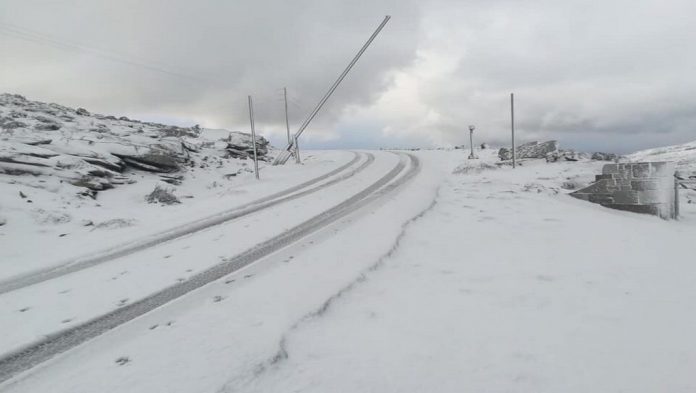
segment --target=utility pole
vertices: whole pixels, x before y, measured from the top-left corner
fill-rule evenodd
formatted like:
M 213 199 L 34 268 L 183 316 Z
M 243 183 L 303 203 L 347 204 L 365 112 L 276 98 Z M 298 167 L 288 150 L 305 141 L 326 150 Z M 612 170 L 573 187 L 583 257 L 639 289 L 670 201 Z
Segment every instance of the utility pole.
M 252 98 L 249 94 L 248 99 L 249 113 L 252 139 L 253 151 L 254 166 L 256 179 L 259 180 L 259 174 L 258 161 L 257 150 L 255 130 L 254 122 L 253 105 Z
M 287 91 L 286 87 L 283 88 L 284 94 L 285 115 L 286 122 L 287 136 L 288 144 L 291 144 L 292 142 L 290 135 L 289 121 L 288 112 Z
M 294 138 L 295 154 L 296 164 L 301 164 L 300 153 L 299 145 L 298 141 L 298 137 L 297 134 Z
M 475 130 L 475 126 L 474 125 L 470 125 L 469 127 L 470 133 L 470 146 L 471 152 L 468 158 L 469 159 L 477 159 L 478 157 L 474 154 L 473 143 L 473 131 Z
M 295 140 L 297 140 L 322 107 L 362 55 L 387 23 L 390 20 L 391 16 L 387 15 L 384 19 L 355 56 L 338 78 L 329 89 L 329 90 L 322 98 L 315 108 L 305 120 L 295 134 Z M 285 163 L 289 157 L 293 145 L 289 143 L 285 150 L 274 160 L 273 165 L 281 165 Z
M 511 111 L 511 128 L 512 156 L 512 165 L 514 169 L 516 167 L 515 146 L 515 129 L 514 106 L 514 93 L 510 93 Z

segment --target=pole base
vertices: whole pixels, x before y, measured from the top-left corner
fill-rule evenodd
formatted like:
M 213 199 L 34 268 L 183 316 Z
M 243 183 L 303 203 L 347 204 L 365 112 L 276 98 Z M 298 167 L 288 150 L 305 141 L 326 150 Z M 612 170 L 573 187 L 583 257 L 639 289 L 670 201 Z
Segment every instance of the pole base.
M 468 159 L 478 159 L 479 157 L 473 154 L 470 154 L 468 157 Z

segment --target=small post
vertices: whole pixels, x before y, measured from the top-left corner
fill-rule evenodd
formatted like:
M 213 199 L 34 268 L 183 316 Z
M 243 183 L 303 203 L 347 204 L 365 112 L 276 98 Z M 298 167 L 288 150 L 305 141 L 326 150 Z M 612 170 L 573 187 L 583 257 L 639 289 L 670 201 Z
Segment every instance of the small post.
M 674 183 L 674 215 L 673 219 L 678 219 L 680 212 L 679 213 L 680 208 L 679 203 L 679 195 L 680 181 L 675 172 Z
M 298 141 L 298 135 L 295 135 L 294 139 L 295 153 L 296 164 L 301 164 L 300 153 Z
M 514 106 L 514 93 L 510 93 L 511 111 L 511 135 L 512 157 L 512 167 L 514 168 L 516 167 L 515 146 L 515 129 Z
M 474 159 L 479 158 L 474 154 L 473 143 L 473 132 L 475 128 L 474 124 L 469 126 L 470 134 L 470 147 L 471 151 L 469 156 L 468 159 Z
M 255 130 L 254 122 L 253 105 L 252 98 L 249 94 L 248 99 L 249 111 L 251 130 L 253 150 L 254 166 L 255 172 L 255 176 L 258 181 L 259 178 L 259 172 L 258 163 L 257 150 Z

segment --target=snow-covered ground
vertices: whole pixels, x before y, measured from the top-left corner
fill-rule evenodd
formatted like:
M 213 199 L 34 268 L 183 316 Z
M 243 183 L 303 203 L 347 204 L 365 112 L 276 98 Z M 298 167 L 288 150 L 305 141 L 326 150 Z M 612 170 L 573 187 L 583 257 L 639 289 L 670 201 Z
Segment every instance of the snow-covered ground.
M 158 174 L 143 172 L 136 173 L 137 182 L 101 192 L 96 199 L 75 197 L 75 187 L 46 176 L 43 187 L 36 187 L 21 177 L 0 175 L 0 215 L 7 221 L 0 229 L 0 241 L 12 247 L 0 247 L 0 280 L 56 264 L 67 258 L 80 256 L 122 243 L 126 243 L 157 232 L 216 214 L 315 178 L 350 161 L 354 157 L 351 152 L 307 153 L 302 166 L 275 167 L 261 163 L 261 181 L 256 181 L 252 172 L 243 171 L 237 176 L 226 178 L 225 173 L 252 166 L 250 160 L 232 160 L 221 167 L 190 168 L 179 185 L 173 186 L 163 182 Z M 145 198 L 156 186 L 171 188 L 182 203 L 166 205 L 148 203 Z M 56 183 L 49 187 L 45 183 Z
M 520 168 L 497 167 L 495 151 L 480 151 L 481 160 L 467 160 L 464 151 L 417 151 L 422 170 L 406 187 L 361 208 L 324 229 L 229 276 L 205 286 L 55 358 L 1 385 L 6 392 L 274 392 L 278 391 L 541 392 L 696 391 L 696 339 L 696 318 L 689 315 L 696 305 L 692 243 L 696 233 L 696 200 L 693 193 L 682 193 L 682 220 L 672 221 L 612 210 L 570 198 L 566 193 L 593 180 L 603 163 L 591 161 L 546 163 L 542 160 L 525 160 Z M 375 162 L 353 178 L 293 202 L 126 258 L 0 296 L 4 336 L 4 351 L 81 320 L 143 296 L 157 288 L 196 272 L 340 201 L 385 173 L 398 159 L 387 152 L 375 152 Z M 113 194 L 114 216 L 126 215 L 130 205 L 142 228 L 124 229 L 114 240 L 103 236 L 100 241 L 120 240 L 213 212 L 211 203 L 278 190 L 349 162 L 350 153 L 316 153 L 303 167 L 266 168 L 263 175 L 272 181 L 259 186 L 246 177 L 233 180 L 241 182 L 204 192 L 205 179 L 179 188 L 201 193 L 199 205 L 137 208 L 147 184 L 124 200 Z M 15 237 L 10 244 L 6 255 L 37 255 Z M 28 233 L 29 238 L 46 239 L 62 231 L 58 228 L 50 235 Z M 157 223 L 162 216 L 181 216 Z M 48 244 L 70 239 L 66 235 Z

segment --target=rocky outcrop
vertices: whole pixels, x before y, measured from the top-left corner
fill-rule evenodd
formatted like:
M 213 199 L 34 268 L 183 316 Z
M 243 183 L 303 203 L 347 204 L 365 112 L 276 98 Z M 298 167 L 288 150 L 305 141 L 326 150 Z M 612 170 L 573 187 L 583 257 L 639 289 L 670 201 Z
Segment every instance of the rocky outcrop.
M 591 159 L 593 160 L 604 161 L 615 161 L 620 158 L 617 154 L 612 153 L 594 152 L 596 153 L 592 153 Z
M 524 158 L 533 159 L 533 158 L 540 159 L 546 159 L 547 154 L 558 151 L 558 142 L 554 140 L 538 143 L 537 141 L 526 143 L 516 147 L 515 152 L 516 159 L 526 159 Z M 512 160 L 512 153 L 511 149 L 505 148 L 500 148 L 498 154 L 499 158 L 502 160 Z
M 225 132 L 225 141 L 218 137 L 208 138 L 202 136 L 204 130 L 199 127 L 178 127 L 134 120 L 128 118 L 93 114 L 83 108 L 73 109 L 59 105 L 32 101 L 18 95 L 1 94 L 0 101 L 0 174 L 12 175 L 55 176 L 79 187 L 84 187 L 94 191 L 105 190 L 128 181 L 129 169 L 161 173 L 177 172 L 203 161 L 203 157 L 216 156 L 223 158 L 247 158 L 253 155 L 251 135 L 239 132 Z M 268 141 L 260 135 L 257 139 L 257 149 L 260 159 L 264 159 L 268 153 Z

